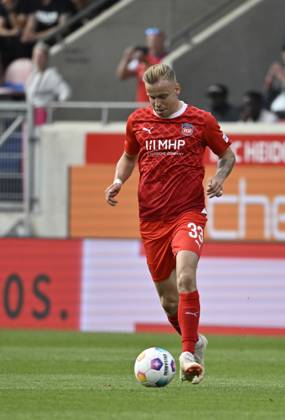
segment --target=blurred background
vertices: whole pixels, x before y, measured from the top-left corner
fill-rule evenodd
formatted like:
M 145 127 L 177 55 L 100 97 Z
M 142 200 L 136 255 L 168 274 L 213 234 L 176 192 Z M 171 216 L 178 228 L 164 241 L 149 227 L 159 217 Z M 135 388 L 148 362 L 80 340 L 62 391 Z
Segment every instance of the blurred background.
M 201 330 L 214 333 L 231 334 L 285 335 L 285 123 L 285 32 L 284 27 L 285 3 L 281 0 L 81 0 L 0 0 L 0 222 L 1 248 L 0 265 L 1 281 L 0 327 L 80 330 L 85 331 L 171 331 L 161 310 L 148 272 L 139 236 L 136 197 L 138 173 L 134 173 L 121 192 L 119 206 L 113 209 L 104 203 L 104 190 L 112 182 L 115 162 L 122 152 L 126 117 L 138 106 L 144 106 L 147 99 L 141 85 L 141 75 L 150 64 L 163 61 L 174 67 L 182 87 L 181 100 L 213 112 L 231 140 L 237 159 L 237 166 L 227 182 L 223 198 L 207 200 L 208 220 L 205 246 L 198 273 L 203 309 Z M 206 181 L 215 170 L 216 161 L 211 153 L 205 152 Z

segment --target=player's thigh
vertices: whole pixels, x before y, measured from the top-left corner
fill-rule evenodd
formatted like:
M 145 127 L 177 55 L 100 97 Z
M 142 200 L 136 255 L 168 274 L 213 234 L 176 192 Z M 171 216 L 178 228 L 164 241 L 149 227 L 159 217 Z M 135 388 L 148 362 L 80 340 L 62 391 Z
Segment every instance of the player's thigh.
M 172 247 L 173 253 L 176 257 L 177 285 L 179 292 L 184 292 L 196 290 L 196 271 L 203 244 L 205 223 L 207 219 L 204 215 L 195 211 L 191 211 L 182 215 L 178 222 L 172 241 Z
M 190 251 L 194 253 L 199 257 L 203 246 L 204 236 L 204 231 L 207 219 L 205 216 L 197 212 L 191 211 L 182 215 L 178 221 L 172 240 L 172 245 L 171 243 L 173 254 L 176 256 L 179 251 Z

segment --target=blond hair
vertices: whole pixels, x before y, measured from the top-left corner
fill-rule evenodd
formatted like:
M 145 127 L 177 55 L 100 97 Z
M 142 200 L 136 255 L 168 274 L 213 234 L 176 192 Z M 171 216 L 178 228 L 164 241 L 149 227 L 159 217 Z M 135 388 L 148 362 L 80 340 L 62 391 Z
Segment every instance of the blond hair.
M 143 76 L 143 81 L 148 84 L 152 85 L 161 80 L 175 81 L 176 83 L 176 76 L 174 70 L 169 66 L 163 63 L 159 64 L 156 64 L 149 67 L 145 72 Z

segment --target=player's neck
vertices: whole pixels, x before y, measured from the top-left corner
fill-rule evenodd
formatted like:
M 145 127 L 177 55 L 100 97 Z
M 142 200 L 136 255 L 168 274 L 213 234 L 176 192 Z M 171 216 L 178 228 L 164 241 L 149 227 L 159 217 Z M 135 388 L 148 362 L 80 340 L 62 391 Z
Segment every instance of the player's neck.
M 172 114 L 170 115 L 173 115 L 180 112 L 183 108 L 184 106 L 184 102 L 180 100 L 178 100 L 176 108 Z
M 182 115 L 185 111 L 188 105 L 184 102 L 179 100 L 177 104 L 176 110 L 175 110 L 170 114 L 167 116 L 162 116 L 157 114 L 153 108 L 153 112 L 157 117 L 165 119 L 171 119 L 176 118 Z

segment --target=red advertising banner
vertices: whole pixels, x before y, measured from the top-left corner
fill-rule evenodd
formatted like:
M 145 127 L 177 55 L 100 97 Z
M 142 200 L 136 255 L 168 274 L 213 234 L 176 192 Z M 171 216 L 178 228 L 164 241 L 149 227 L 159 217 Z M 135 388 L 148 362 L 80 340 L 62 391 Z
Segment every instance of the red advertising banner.
M 29 239 L 1 239 L 0 268 L 0 327 L 5 328 L 79 329 L 80 305 L 82 240 L 51 240 Z
M 269 126 L 249 125 L 244 124 L 235 126 L 232 124 L 224 129 L 231 141 L 231 146 L 236 156 L 237 164 L 232 173 L 225 183 L 224 194 L 220 199 L 207 199 L 208 221 L 205 234 L 206 239 L 215 240 L 276 242 L 285 241 L 285 125 L 278 124 Z M 91 133 L 86 136 L 86 165 L 71 168 L 70 197 L 70 235 L 75 238 L 82 237 L 139 238 L 138 223 L 137 194 L 138 172 L 133 174 L 123 188 L 119 198 L 120 205 L 113 209 L 106 205 L 103 192 L 113 178 L 115 163 L 121 153 L 124 138 L 124 134 L 119 132 L 114 133 Z M 207 147 L 205 155 L 205 184 L 215 174 L 217 157 Z
M 231 147 L 235 154 L 238 165 L 285 165 L 285 134 L 271 134 L 229 134 L 229 137 L 232 144 Z M 215 163 L 217 159 L 215 155 L 207 148 L 206 155 L 206 163 Z
M 90 164 L 97 163 L 102 164 L 108 163 L 113 165 L 119 158 L 123 152 L 123 148 L 125 136 L 124 133 L 90 133 L 86 135 L 86 147 L 85 154 L 86 164 Z

